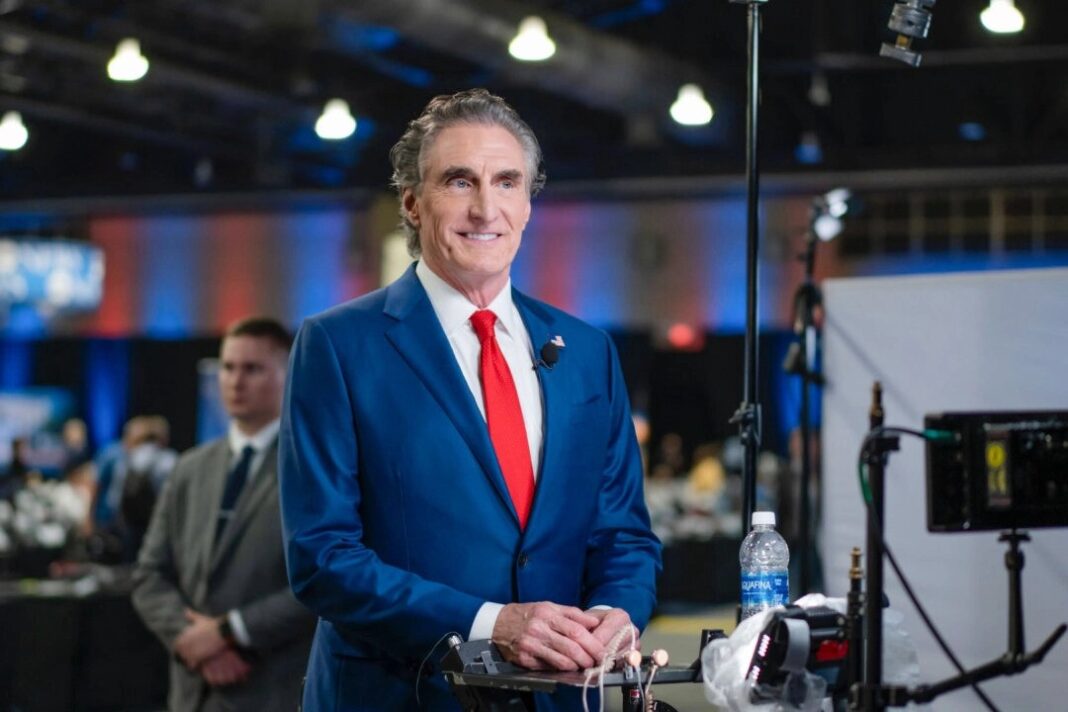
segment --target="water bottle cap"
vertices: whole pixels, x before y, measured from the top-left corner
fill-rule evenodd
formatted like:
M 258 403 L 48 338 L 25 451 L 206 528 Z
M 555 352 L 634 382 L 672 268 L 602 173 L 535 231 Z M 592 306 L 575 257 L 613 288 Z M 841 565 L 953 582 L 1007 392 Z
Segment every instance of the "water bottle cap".
M 775 512 L 769 511 L 755 511 L 752 513 L 751 524 L 753 526 L 763 525 L 776 526 L 776 516 Z

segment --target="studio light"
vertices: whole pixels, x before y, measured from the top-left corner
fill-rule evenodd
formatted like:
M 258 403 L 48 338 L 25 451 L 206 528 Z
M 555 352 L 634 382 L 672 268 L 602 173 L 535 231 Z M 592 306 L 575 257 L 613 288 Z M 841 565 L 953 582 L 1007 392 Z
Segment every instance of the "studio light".
M 347 138 L 356 131 L 357 122 L 351 113 L 347 102 L 338 98 L 328 100 L 322 113 L 316 121 L 315 128 L 317 135 L 321 138 L 327 140 L 339 140 Z
M 509 44 L 509 53 L 516 59 L 523 61 L 543 61 L 553 56 L 556 50 L 555 42 L 549 37 L 546 24 L 543 19 L 537 16 L 528 16 L 521 21 L 516 35 Z
M 1024 16 L 1015 5 L 1014 0 L 991 0 L 989 6 L 980 13 L 980 20 L 984 27 L 992 33 L 1005 34 L 1021 32 L 1025 24 Z
M 848 202 L 852 196 L 851 192 L 845 188 L 836 188 L 816 198 L 813 202 L 811 228 L 814 234 L 822 241 L 830 241 L 839 235 L 843 228 L 843 218 L 849 210 Z
M 685 84 L 680 87 L 677 98 L 670 108 L 670 114 L 674 121 L 682 125 L 695 126 L 707 124 L 712 120 L 714 113 L 713 108 L 706 99 L 700 87 L 695 84 Z
M 851 192 L 845 188 L 837 188 L 825 193 L 822 199 L 825 204 L 827 212 L 834 217 L 839 218 L 843 217 L 848 211 L 849 207 L 848 202 L 852 196 Z
M 22 148 L 28 140 L 28 131 L 22 120 L 21 114 L 16 111 L 7 111 L 0 120 L 0 150 L 11 151 L 16 151 Z
M 120 41 L 116 48 L 116 52 L 107 65 L 108 76 L 115 81 L 131 82 L 139 80 L 145 76 L 149 68 L 149 60 L 141 53 L 139 41 L 133 38 L 127 38 Z
M 813 222 L 813 229 L 817 237 L 824 242 L 832 240 L 840 234 L 843 228 L 842 220 L 829 214 L 820 214 Z

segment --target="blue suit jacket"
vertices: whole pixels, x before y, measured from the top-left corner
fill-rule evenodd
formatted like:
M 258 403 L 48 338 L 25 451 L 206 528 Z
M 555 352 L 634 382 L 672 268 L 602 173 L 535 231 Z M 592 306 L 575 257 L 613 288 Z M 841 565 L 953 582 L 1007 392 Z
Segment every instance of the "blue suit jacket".
M 556 309 L 514 291 L 513 298 L 536 348 L 557 335 L 566 343 L 553 370 L 538 369 L 545 409 L 543 453 L 530 520 L 521 531 L 482 417 L 413 267 L 392 285 L 306 320 L 292 351 L 280 437 L 281 500 L 291 584 L 296 596 L 320 616 L 305 692 L 305 710 L 415 710 L 415 670 L 445 634 L 454 631 L 466 637 L 478 609 L 486 600 L 504 603 L 546 600 L 585 608 L 601 604 L 625 609 L 641 629 L 653 610 L 661 547 L 651 531 L 642 492 L 642 472 L 626 393 L 614 347 L 607 335 Z M 418 683 L 423 709 L 459 709 L 438 674 Z

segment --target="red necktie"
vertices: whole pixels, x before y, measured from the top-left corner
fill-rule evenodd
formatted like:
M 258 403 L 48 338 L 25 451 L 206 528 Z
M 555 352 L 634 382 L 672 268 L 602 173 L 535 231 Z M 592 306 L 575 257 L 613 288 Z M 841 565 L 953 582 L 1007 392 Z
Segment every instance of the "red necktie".
M 496 315 L 490 310 L 479 310 L 472 315 L 470 320 L 480 341 L 480 375 L 489 434 L 522 528 L 526 526 L 532 502 L 534 486 L 532 464 L 523 416 L 516 388 L 507 363 L 499 347 L 494 331 Z

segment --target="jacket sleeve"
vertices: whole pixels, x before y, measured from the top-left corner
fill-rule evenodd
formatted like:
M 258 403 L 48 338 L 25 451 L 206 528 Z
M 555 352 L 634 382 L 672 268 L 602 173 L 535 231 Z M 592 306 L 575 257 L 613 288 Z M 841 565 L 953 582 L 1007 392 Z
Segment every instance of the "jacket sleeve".
M 297 639 L 309 635 L 314 628 L 315 618 L 306 607 L 296 600 L 290 588 L 286 587 L 269 593 L 239 608 L 238 611 L 249 635 L 252 649 L 263 654 Z
M 361 497 L 357 429 L 348 384 L 340 367 L 337 352 L 326 329 L 317 321 L 306 321 L 298 335 L 292 353 L 280 434 L 280 484 L 281 504 L 289 578 L 296 597 L 319 616 L 398 657 L 422 657 L 446 632 L 457 631 L 465 635 L 484 600 L 385 563 L 364 544 L 360 513 Z
M 173 641 L 188 624 L 184 616 L 184 609 L 191 605 L 180 590 L 174 556 L 174 518 L 179 515 L 177 511 L 181 477 L 177 471 L 174 476 L 168 479 L 153 512 L 134 570 L 134 588 L 132 596 L 133 605 L 146 625 L 161 641 L 168 650 L 173 649 Z
M 656 600 L 656 580 L 661 570 L 661 545 L 652 531 L 643 491 L 643 472 L 627 395 L 616 351 L 610 339 L 605 336 L 610 421 L 597 517 L 588 542 L 584 577 L 585 601 L 587 606 L 602 605 L 623 608 L 637 627 L 643 629 L 651 616 Z

